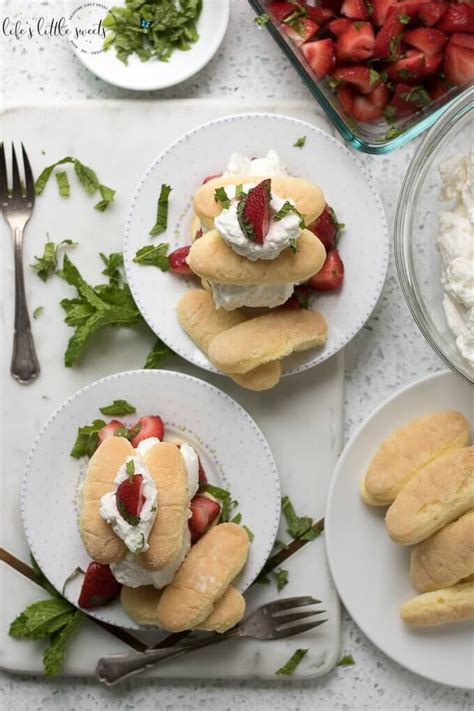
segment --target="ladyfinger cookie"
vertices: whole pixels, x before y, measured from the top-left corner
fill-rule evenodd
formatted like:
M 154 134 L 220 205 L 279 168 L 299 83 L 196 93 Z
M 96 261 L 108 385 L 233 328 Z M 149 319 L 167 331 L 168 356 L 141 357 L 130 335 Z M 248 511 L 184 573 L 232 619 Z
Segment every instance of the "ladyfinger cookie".
M 474 581 L 468 581 L 451 587 L 425 593 L 412 598 L 403 604 L 400 611 L 401 618 L 406 623 L 413 626 L 422 627 L 439 625 L 453 622 L 466 621 L 474 618 Z

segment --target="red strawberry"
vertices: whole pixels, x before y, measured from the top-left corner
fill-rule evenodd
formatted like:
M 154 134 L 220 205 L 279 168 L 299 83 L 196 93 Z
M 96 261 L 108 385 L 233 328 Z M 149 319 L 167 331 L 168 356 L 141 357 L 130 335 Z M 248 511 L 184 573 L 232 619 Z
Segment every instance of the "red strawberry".
M 181 274 L 192 274 L 191 270 L 187 263 L 187 257 L 189 253 L 191 247 L 188 245 L 177 249 L 170 253 L 169 258 L 170 267 L 173 272 Z
M 353 104 L 354 96 L 354 92 L 352 88 L 349 84 L 342 84 L 336 87 L 336 94 L 343 108 L 346 113 L 351 113 Z
M 331 9 L 322 7 L 315 7 L 305 4 L 304 6 L 307 13 L 308 17 L 317 23 L 321 26 L 326 23 L 334 17 L 334 13 Z
M 404 15 L 406 21 L 406 16 L 412 20 L 417 16 L 419 11 L 424 4 L 428 2 L 428 0 L 406 0 L 397 3 L 392 10 L 396 14 L 403 19 Z
M 388 14 L 391 9 L 397 2 L 397 0 L 372 0 L 373 10 L 371 16 L 371 22 L 378 27 L 382 26 L 387 18 Z
M 339 225 L 333 209 L 326 204 L 322 212 L 316 220 L 312 223 L 307 228 L 315 234 L 323 244 L 326 250 L 329 251 L 335 247 L 335 240 L 339 230 Z
M 337 81 L 343 81 L 355 86 L 358 91 L 363 94 L 369 93 L 380 81 L 380 75 L 375 70 L 369 69 L 369 67 L 361 65 L 340 67 L 334 71 L 333 76 Z
M 390 91 L 386 85 L 381 81 L 374 89 L 367 94 L 367 99 L 373 104 L 378 107 L 383 109 L 387 104 L 389 100 L 390 96 Z
M 317 291 L 331 291 L 340 287 L 344 277 L 344 266 L 338 251 L 334 249 L 327 254 L 326 260 L 321 270 L 310 279 L 310 286 Z M 364 97 L 355 97 L 363 99 L 367 101 Z
M 436 24 L 443 16 L 448 8 L 448 4 L 445 2 L 427 2 L 418 10 L 418 17 L 424 25 L 430 27 Z
M 459 86 L 474 80 L 474 49 L 450 41 L 446 48 L 443 67 L 445 76 L 448 81 Z
M 465 33 L 463 32 L 474 33 L 474 6 L 465 2 L 456 4 L 450 3 L 446 11 L 436 26 L 439 30 L 449 33 Z
M 405 25 L 401 22 L 398 14 L 393 9 L 389 14 L 384 24 L 376 36 L 374 46 L 373 56 L 379 59 L 394 59 L 400 56 L 400 41 Z
M 280 23 L 287 17 L 298 9 L 294 3 L 288 2 L 277 2 L 275 1 L 270 4 L 267 9 L 268 11 L 277 23 Z
M 344 0 L 341 9 L 341 13 L 347 17 L 352 19 L 367 20 L 369 19 L 369 15 L 366 3 L 362 0 Z
M 98 437 L 100 443 L 109 438 L 115 436 L 115 432 L 119 429 L 126 429 L 125 425 L 120 421 L 115 419 L 112 420 L 98 432 Z
M 195 234 L 195 240 L 200 239 L 203 235 L 203 231 L 202 226 L 200 229 L 199 227 Z
M 422 79 L 424 75 L 426 61 L 424 54 L 415 50 L 409 50 L 405 57 L 389 64 L 387 68 L 387 75 L 394 81 L 402 81 L 406 83 L 415 83 Z
M 427 56 L 425 59 L 425 64 L 423 76 L 427 77 L 438 72 L 443 62 L 444 55 L 443 51 L 436 54 L 428 58 Z
M 430 96 L 422 86 L 411 86 L 400 82 L 396 87 L 394 94 L 389 105 L 395 108 L 395 116 L 398 117 L 408 116 L 416 112 L 416 110 L 430 102 Z
M 146 500 L 142 493 L 143 475 L 138 473 L 136 474 L 132 473 L 128 478 L 121 482 L 116 491 L 116 500 L 117 508 L 121 516 L 132 526 L 138 525 L 140 521 L 140 513 Z
M 336 51 L 338 62 L 344 62 L 348 61 L 357 62 L 364 61 L 372 57 L 375 41 L 374 31 L 372 25 L 368 22 L 353 22 L 337 39 Z
M 449 83 L 443 78 L 439 76 L 433 76 L 428 78 L 426 82 L 426 89 L 430 97 L 433 101 L 442 97 L 449 91 L 450 87 Z
M 214 174 L 206 176 L 201 183 L 204 184 L 216 178 L 218 178 L 222 176 L 222 173 L 217 173 L 219 174 Z
M 451 35 L 450 40 L 451 43 L 454 44 L 472 49 L 474 49 L 474 35 L 465 33 L 455 33 Z
M 352 116 L 357 120 L 366 123 L 373 121 L 383 116 L 383 109 L 373 104 L 367 96 L 359 95 L 355 95 L 352 108 Z
M 444 33 L 436 29 L 419 27 L 415 29 L 405 32 L 403 36 L 403 41 L 419 50 L 427 57 L 431 57 L 441 51 L 446 43 L 447 39 Z
M 298 300 L 295 295 L 291 295 L 287 300 L 281 307 L 282 308 L 290 310 L 298 310 L 300 307 Z
M 324 39 L 306 43 L 302 48 L 303 54 L 318 78 L 323 78 L 331 69 L 335 60 L 335 47 L 334 42 L 330 39 Z
M 309 301 L 312 294 L 312 288 L 308 285 L 302 284 L 296 286 L 294 290 L 293 296 L 291 298 L 295 299 L 299 308 L 305 309 L 309 308 Z
M 238 220 L 242 230 L 249 240 L 255 241 L 258 244 L 263 244 L 265 237 L 269 231 L 270 222 L 271 178 L 267 178 L 253 188 L 248 191 L 247 195 L 243 196 L 238 204 L 237 211 Z
M 199 487 L 200 491 L 202 489 L 206 486 L 208 482 L 206 474 L 200 459 L 198 456 L 198 475 Z
M 320 4 L 322 8 L 329 9 L 336 15 L 337 15 L 341 12 L 341 8 L 343 3 L 343 0 L 321 0 Z
M 339 17 L 335 19 L 328 23 L 327 27 L 331 32 L 331 33 L 337 37 L 339 37 L 344 31 L 354 23 L 348 18 Z
M 139 443 L 144 440 L 151 437 L 156 437 L 162 441 L 164 434 L 164 425 L 160 416 L 150 415 L 141 417 L 139 420 L 130 430 L 132 436 L 131 443 L 134 448 L 137 448 Z
M 191 512 L 191 517 L 188 522 L 189 527 L 191 534 L 191 542 L 194 543 L 209 529 L 216 519 L 220 516 L 221 510 L 220 504 L 213 499 L 203 495 L 198 494 L 193 497 L 190 504 Z
M 302 18 L 298 23 L 298 27 L 296 28 L 290 25 L 282 24 L 281 28 L 288 36 L 292 40 L 296 46 L 300 47 L 314 35 L 319 29 L 319 25 L 311 19 L 307 18 Z
M 78 602 L 79 607 L 86 609 L 91 609 L 99 606 L 103 606 L 115 598 L 120 594 L 121 584 L 116 581 L 108 565 L 93 562 L 89 564 L 85 575 Z

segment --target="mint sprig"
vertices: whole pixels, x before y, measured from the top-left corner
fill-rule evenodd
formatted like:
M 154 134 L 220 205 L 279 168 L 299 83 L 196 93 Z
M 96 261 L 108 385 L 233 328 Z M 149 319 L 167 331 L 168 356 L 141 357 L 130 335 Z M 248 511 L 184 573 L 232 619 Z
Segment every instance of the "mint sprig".
M 214 195 L 215 202 L 219 202 L 225 209 L 229 208 L 231 204 L 231 200 L 229 198 L 224 187 L 215 188 Z
M 114 400 L 112 404 L 99 408 L 100 412 L 104 415 L 109 416 L 121 416 L 136 413 L 136 408 L 125 400 L 121 399 L 116 399 L 118 400 Z
M 294 672 L 302 660 L 309 650 L 310 649 L 300 649 L 302 648 L 296 650 L 287 662 L 274 673 L 280 676 L 292 676 Z
M 69 456 L 78 459 L 86 456 L 91 457 L 97 448 L 98 444 L 98 433 L 102 428 L 106 426 L 106 422 L 100 419 L 95 419 L 92 424 L 79 427 L 75 442 Z
M 99 191 L 102 200 L 93 207 L 100 211 L 104 211 L 110 205 L 114 198 L 115 194 L 114 190 L 102 184 L 99 180 L 96 173 L 90 168 L 77 159 L 71 156 L 67 156 L 45 168 L 38 177 L 35 183 L 35 191 L 37 195 L 41 195 L 45 188 L 54 170 L 59 166 L 67 164 L 73 165 L 75 173 L 80 183 L 86 192 L 91 195 Z M 66 171 L 57 171 L 56 178 L 59 191 L 62 196 L 69 197 L 70 193 L 70 186 L 68 177 Z
M 152 245 L 148 245 L 143 247 L 138 250 L 133 259 L 135 263 L 148 266 L 153 266 L 157 267 L 164 272 L 170 270 L 170 264 L 168 255 L 169 243 L 162 243 L 154 246 Z
M 274 215 L 273 220 L 276 221 L 280 221 L 285 217 L 290 214 L 296 214 L 299 218 L 299 225 L 302 230 L 305 226 L 305 219 L 295 206 L 288 201 L 286 201 L 277 213 Z
M 282 508 L 282 512 L 285 518 L 288 527 L 287 532 L 294 538 L 301 538 L 308 541 L 313 540 L 319 536 L 320 534 L 310 529 L 314 522 L 312 518 L 308 516 L 298 516 L 295 511 L 293 506 L 288 496 L 283 496 L 281 502 Z
M 170 355 L 174 354 L 171 348 L 168 347 L 161 339 L 157 338 L 153 347 L 146 359 L 143 369 L 157 369 L 161 367 L 163 361 Z
M 168 210 L 169 196 L 172 190 L 172 188 L 168 185 L 162 184 L 157 203 L 157 212 L 155 224 L 149 232 L 150 236 L 156 236 L 166 231 L 168 222 Z
M 45 244 L 42 256 L 34 256 L 35 262 L 29 266 L 35 271 L 40 279 L 45 282 L 57 271 L 59 250 L 62 248 L 76 246 L 76 243 L 69 239 L 64 240 L 57 244 L 56 244 L 48 239 Z

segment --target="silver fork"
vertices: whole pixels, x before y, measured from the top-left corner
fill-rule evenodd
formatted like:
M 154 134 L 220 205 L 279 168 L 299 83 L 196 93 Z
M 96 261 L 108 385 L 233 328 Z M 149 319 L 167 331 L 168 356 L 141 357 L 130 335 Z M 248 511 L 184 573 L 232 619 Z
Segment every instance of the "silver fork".
M 35 349 L 28 312 L 24 281 L 22 252 L 23 242 L 23 231 L 32 214 L 35 201 L 35 190 L 33 176 L 27 154 L 23 145 L 22 150 L 25 180 L 24 191 L 21 184 L 16 154 L 12 143 L 12 191 L 9 190 L 4 146 L 2 142 L 0 146 L 0 197 L 2 212 L 11 229 L 14 242 L 15 284 L 15 309 L 13 350 L 11 364 L 11 374 L 22 384 L 30 383 L 38 376 L 40 369 Z
M 189 645 L 172 649 L 167 648 L 153 649 L 138 653 L 105 656 L 99 659 L 95 673 L 99 680 L 108 686 L 112 686 L 151 667 L 165 660 L 181 656 L 198 649 L 219 643 L 234 637 L 247 637 L 263 640 L 286 638 L 308 631 L 323 624 L 326 620 L 314 620 L 301 624 L 293 624 L 307 618 L 324 613 L 326 610 L 296 611 L 291 611 L 295 608 L 311 606 L 322 602 L 309 596 L 287 598 L 268 603 L 258 608 L 244 619 L 241 623 L 224 634 L 197 641 Z

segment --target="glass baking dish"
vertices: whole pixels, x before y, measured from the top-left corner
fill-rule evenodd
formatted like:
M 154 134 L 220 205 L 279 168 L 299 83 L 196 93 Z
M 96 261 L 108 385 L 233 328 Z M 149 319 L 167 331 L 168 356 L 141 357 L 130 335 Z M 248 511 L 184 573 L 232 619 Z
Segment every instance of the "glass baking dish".
M 300 50 L 276 24 L 270 19 L 264 26 L 286 55 L 314 97 L 322 107 L 329 118 L 343 138 L 358 150 L 372 154 L 384 154 L 404 145 L 434 124 L 455 99 L 469 90 L 469 85 L 453 88 L 443 96 L 420 109 L 414 115 L 388 123 L 385 119 L 369 123 L 358 122 L 345 113 L 337 97 L 331 88 L 327 79 L 318 79 Z M 271 0 L 248 0 L 257 15 L 265 14 Z

